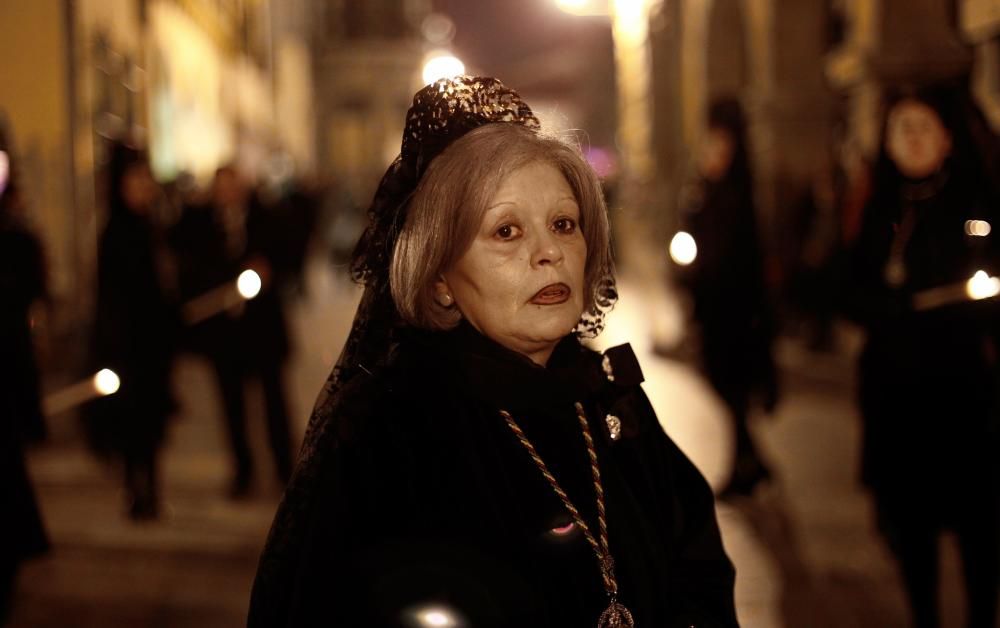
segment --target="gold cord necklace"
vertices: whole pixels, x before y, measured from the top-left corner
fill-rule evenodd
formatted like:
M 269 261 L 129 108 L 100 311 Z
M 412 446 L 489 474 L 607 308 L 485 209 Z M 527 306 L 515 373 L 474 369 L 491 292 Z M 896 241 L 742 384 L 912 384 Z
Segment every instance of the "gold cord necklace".
M 598 619 L 598 628 L 630 628 L 634 626 L 634 620 L 629 610 L 617 600 L 618 588 L 614 570 L 614 561 L 610 552 L 608 540 L 604 500 L 604 493 L 594 445 L 583 408 L 580 403 L 576 403 L 575 408 L 582 430 L 588 453 L 596 498 L 599 529 L 599 540 L 595 538 L 589 527 L 536 450 L 509 412 L 500 409 L 501 415 L 515 435 L 528 452 L 535 464 L 562 502 L 594 551 L 601 570 L 604 588 L 609 598 L 609 605 Z

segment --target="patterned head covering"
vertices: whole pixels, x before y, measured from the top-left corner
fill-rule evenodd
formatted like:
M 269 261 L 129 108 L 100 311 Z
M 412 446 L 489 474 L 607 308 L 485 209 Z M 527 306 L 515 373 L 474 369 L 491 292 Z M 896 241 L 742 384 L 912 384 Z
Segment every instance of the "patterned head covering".
M 352 271 L 356 279 L 367 284 L 388 277 L 388 268 L 399 232 L 405 222 L 406 210 L 411 196 L 430 163 L 452 143 L 470 131 L 487 124 L 496 123 L 518 124 L 536 131 L 540 129 L 539 121 L 519 95 L 494 78 L 461 76 L 450 79 L 440 79 L 417 92 L 407 113 L 400 154 L 388 169 L 380 184 L 368 213 L 370 222 L 354 253 Z

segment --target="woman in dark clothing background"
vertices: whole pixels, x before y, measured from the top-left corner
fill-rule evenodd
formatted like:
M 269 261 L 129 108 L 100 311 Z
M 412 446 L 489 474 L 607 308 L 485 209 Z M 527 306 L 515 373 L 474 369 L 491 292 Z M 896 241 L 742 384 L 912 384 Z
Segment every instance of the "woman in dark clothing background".
M 996 191 L 969 125 L 981 119 L 966 96 L 948 87 L 901 95 L 889 101 L 872 197 L 865 210 L 861 230 L 851 255 L 851 315 L 865 327 L 868 337 L 859 363 L 859 399 L 863 422 L 862 475 L 875 500 L 879 528 L 899 563 L 916 627 L 938 627 L 938 540 L 947 529 L 957 535 L 965 577 L 969 627 L 995 627 L 1000 566 L 1000 518 L 998 514 L 996 380 L 997 304 L 964 298 L 948 303 L 928 303 L 927 291 L 967 281 L 978 269 L 996 275 L 1000 260 L 997 235 L 982 236 L 984 222 L 999 228 Z M 994 141 L 991 136 L 980 136 L 983 147 Z
M 6 625 L 18 572 L 22 562 L 48 550 L 48 542 L 24 459 L 24 445 L 44 435 L 33 340 L 29 317 L 30 307 L 46 293 L 45 267 L 40 243 L 21 217 L 23 204 L 8 132 L 0 121 L 0 502 L 4 531 L 0 538 L 0 625 Z
M 286 226 L 278 208 L 264 206 L 247 186 L 235 166 L 222 166 L 216 172 L 209 201 L 205 204 L 186 207 L 180 221 L 171 229 L 170 240 L 178 261 L 179 288 L 185 301 L 232 281 L 248 266 L 256 270 L 264 282 L 260 294 L 237 310 L 222 311 L 188 328 L 185 333 L 188 348 L 207 357 L 212 365 L 221 399 L 233 468 L 229 496 L 240 499 L 249 495 L 257 471 L 247 432 L 247 407 L 244 383 L 253 378 L 259 379 L 264 397 L 268 439 L 274 462 L 275 477 L 283 488 L 292 472 L 292 451 L 288 405 L 284 377 L 291 346 L 282 298 L 282 282 L 286 277 L 288 251 L 283 247 Z
M 136 519 L 156 518 L 158 511 L 158 454 L 163 442 L 168 418 L 176 408 L 170 385 L 170 374 L 178 324 L 175 306 L 169 294 L 164 241 L 150 214 L 159 194 L 144 153 L 120 144 L 112 148 L 107 181 L 109 218 L 99 244 L 97 313 L 95 324 L 95 366 L 114 370 L 120 376 L 121 386 L 116 394 L 95 401 L 89 416 L 90 437 L 97 450 L 119 459 L 123 466 L 129 516 Z
M 682 208 L 681 229 L 690 233 L 697 244 L 697 259 L 680 273 L 681 281 L 690 289 L 701 342 L 701 355 L 707 378 L 727 407 L 735 430 L 735 447 L 731 475 L 719 494 L 723 497 L 750 495 L 758 483 L 770 477 L 770 471 L 756 448 L 748 428 L 749 414 L 755 394 L 761 397 L 766 410 L 772 411 L 777 401 L 777 380 L 771 352 L 774 330 L 765 282 L 761 248 L 754 205 L 754 191 L 748 152 L 745 121 L 741 106 L 736 100 L 725 99 L 712 103 L 708 113 L 708 127 L 699 162 L 700 178 L 687 204 Z

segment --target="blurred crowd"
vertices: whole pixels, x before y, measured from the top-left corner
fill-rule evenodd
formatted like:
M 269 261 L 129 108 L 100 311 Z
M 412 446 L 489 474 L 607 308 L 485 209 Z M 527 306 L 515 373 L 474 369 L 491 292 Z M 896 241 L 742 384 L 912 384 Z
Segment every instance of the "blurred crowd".
M 691 298 L 693 330 L 705 376 L 727 408 L 736 436 L 731 475 L 718 494 L 721 499 L 745 499 L 780 474 L 755 445 L 750 426 L 754 416 L 771 413 L 781 400 L 781 385 L 773 349 L 779 334 L 796 337 L 812 351 L 838 351 L 837 321 L 849 321 L 864 332 L 865 342 L 858 358 L 858 406 L 863 425 L 861 478 L 874 497 L 877 527 L 898 563 L 917 627 L 938 626 L 938 537 L 951 530 L 960 542 L 969 626 L 994 627 L 1000 578 L 1000 461 L 999 346 L 1000 238 L 992 231 L 1000 222 L 1000 143 L 963 84 L 901 89 L 886 95 L 880 150 L 871 161 L 845 141 L 829 170 L 790 198 L 779 233 L 762 230 L 755 204 L 754 174 L 746 118 L 738 100 L 725 97 L 712 103 L 694 177 L 680 189 L 679 231 L 689 240 L 691 252 L 675 256 L 674 281 Z M 255 186 L 235 165 L 221 166 L 206 189 L 197 189 L 189 176 L 163 185 L 154 179 L 144 150 L 119 141 L 108 146 L 101 193 L 106 211 L 99 247 L 96 306 L 85 373 L 111 368 L 121 380 L 118 392 L 88 401 L 81 410 L 83 429 L 94 452 L 120 469 L 127 517 L 152 520 L 161 514 L 158 461 L 177 402 L 171 381 L 174 359 L 180 350 L 203 356 L 212 367 L 231 463 L 230 498 L 246 497 L 264 467 L 248 444 L 245 381 L 255 380 L 263 389 L 269 452 L 278 481 L 284 484 L 292 472 L 294 448 L 284 374 L 292 349 L 286 314 L 288 304 L 307 290 L 302 276 L 308 253 L 317 251 L 342 265 L 361 227 L 361 214 L 335 187 L 267 178 Z M 24 448 L 46 437 L 32 327 L 47 299 L 44 252 L 27 219 L 8 133 L 0 128 L 0 416 L 0 510 L 14 530 L 0 541 L 0 615 L 5 613 L 19 563 L 48 547 L 24 463 Z M 232 301 L 225 295 L 242 271 L 255 270 L 263 288 L 253 299 Z
M 264 469 L 273 469 L 282 487 L 291 474 L 295 449 L 290 424 L 285 371 L 292 349 L 285 309 L 307 289 L 303 276 L 306 255 L 313 250 L 342 267 L 349 252 L 342 243 L 345 229 L 360 228 L 360 218 L 342 215 L 359 211 L 334 188 L 288 178 L 266 177 L 256 184 L 233 164 L 220 167 L 202 189 L 186 173 L 166 184 L 155 181 L 147 154 L 140 145 L 109 141 L 98 187 L 104 213 L 98 248 L 95 309 L 82 364 L 68 366 L 76 378 L 111 371 L 115 383 L 109 391 L 84 380 L 85 393 L 70 398 L 90 450 L 121 474 L 124 515 L 136 521 L 156 520 L 162 514 L 160 460 L 172 418 L 180 409 L 172 378 L 176 356 L 183 352 L 201 356 L 210 364 L 219 396 L 231 470 L 228 498 L 241 499 L 251 495 Z M 0 508 L 14 528 L 0 545 L 0 618 L 6 617 L 19 563 L 46 551 L 48 542 L 25 465 L 25 448 L 46 440 L 46 412 L 54 411 L 43 402 L 34 326 L 45 316 L 48 300 L 44 247 L 32 228 L 18 182 L 18 167 L 7 129 L 0 130 L 0 290 L 5 296 L 0 302 L 0 444 Z M 271 464 L 262 464 L 248 443 L 247 383 L 253 381 L 262 389 Z M 245 271 L 254 271 L 259 286 L 253 295 L 238 296 L 237 279 Z M 335 224 L 340 239 L 322 236 Z
M 712 104 L 695 178 L 684 194 L 680 226 L 692 252 L 676 254 L 679 282 L 689 291 L 705 375 L 729 410 L 736 436 L 731 476 L 719 494 L 722 499 L 750 497 L 773 473 L 755 446 L 747 425 L 754 406 L 770 414 L 780 396 L 773 350 L 779 328 L 816 352 L 836 350 L 835 318 L 851 321 L 865 333 L 857 367 L 857 403 L 862 422 L 861 479 L 874 498 L 875 524 L 898 563 L 916 627 L 939 627 L 939 539 L 947 531 L 957 538 L 964 579 L 967 626 L 995 627 L 1000 576 L 1000 411 L 998 396 L 1000 311 L 994 297 L 1000 289 L 1000 240 L 992 231 L 998 220 L 997 137 L 963 86 L 950 84 L 900 88 L 886 93 L 880 150 L 873 163 L 866 163 L 846 146 L 835 171 L 824 176 L 789 209 L 783 230 L 791 235 L 767 254 L 757 222 L 745 122 L 739 102 L 726 98 Z

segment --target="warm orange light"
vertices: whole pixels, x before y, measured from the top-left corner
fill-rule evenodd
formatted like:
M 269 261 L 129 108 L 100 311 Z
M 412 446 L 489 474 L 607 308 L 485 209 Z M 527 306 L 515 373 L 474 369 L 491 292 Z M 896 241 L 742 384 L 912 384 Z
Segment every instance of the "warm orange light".
M 2 195 L 8 183 L 10 166 L 8 153 L 0 149 L 0 195 Z
M 988 236 L 991 232 L 991 225 L 989 222 L 982 220 L 969 220 L 965 222 L 965 231 L 967 235 L 979 237 L 983 237 Z
M 92 380 L 94 388 L 100 395 L 105 396 L 113 394 L 119 390 L 121 382 L 119 376 L 113 371 L 109 369 L 103 369 L 94 375 Z
M 675 234 L 670 243 L 669 249 L 670 255 L 674 262 L 682 266 L 687 266 L 694 262 L 697 256 L 697 245 L 695 240 L 691 234 L 683 231 L 680 231 Z
M 555 0 L 555 4 L 563 11 L 570 14 L 580 16 L 607 16 L 609 12 L 607 0 Z
M 434 605 L 418 608 L 410 613 L 413 623 L 421 628 L 458 628 L 465 625 L 465 624 L 454 611 L 443 605 Z
M 46 395 L 42 403 L 44 413 L 48 416 L 54 416 L 79 405 L 97 398 L 114 394 L 119 390 L 121 383 L 119 376 L 113 371 L 109 369 L 103 369 L 92 376 Z
M 969 297 L 974 300 L 980 300 L 993 297 L 1000 293 L 1000 278 L 990 276 L 984 271 L 981 270 L 976 272 L 972 278 L 967 281 L 966 286 L 966 291 Z
M 244 299 L 248 300 L 252 299 L 258 295 L 262 286 L 262 281 L 259 275 L 254 271 L 249 269 L 244 271 L 237 277 L 237 289 L 239 293 Z
M 431 53 L 426 57 L 422 73 L 422 77 L 425 85 L 430 84 L 442 78 L 450 78 L 465 74 L 465 66 L 462 61 L 447 51 L 440 50 Z

